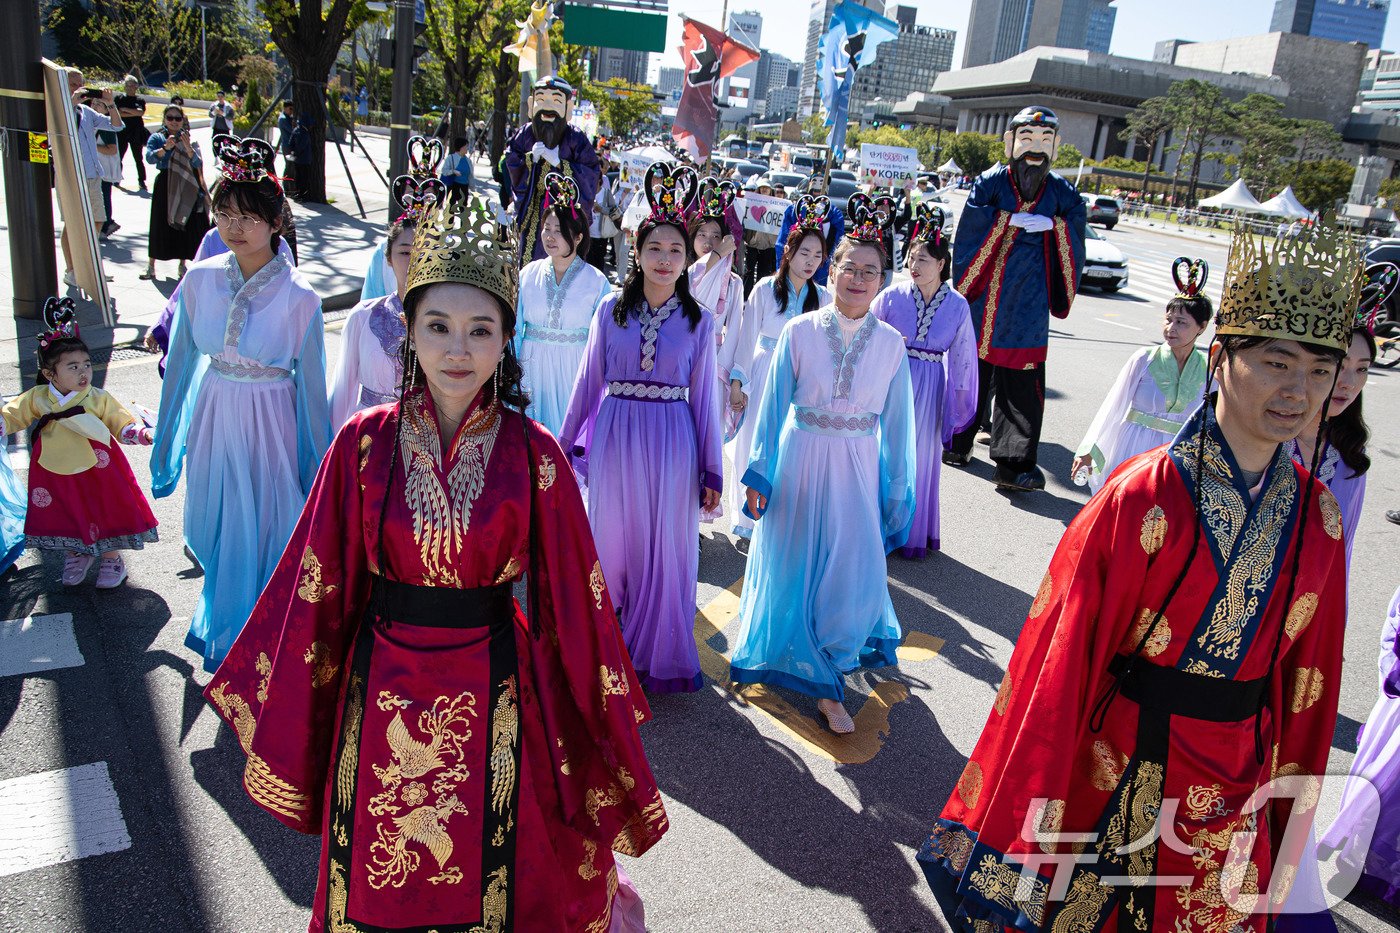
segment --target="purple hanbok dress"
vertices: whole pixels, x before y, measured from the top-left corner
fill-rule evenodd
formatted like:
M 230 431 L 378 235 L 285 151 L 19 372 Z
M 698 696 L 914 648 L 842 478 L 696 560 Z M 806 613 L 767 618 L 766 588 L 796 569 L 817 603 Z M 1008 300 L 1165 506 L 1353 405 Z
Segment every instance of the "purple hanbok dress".
M 616 605 L 625 641 L 643 686 L 654 693 L 699 690 L 702 677 L 693 632 L 696 603 L 700 501 L 703 489 L 722 489 L 723 457 L 712 316 L 704 313 L 693 330 L 675 296 L 655 311 L 643 302 L 640 315 L 621 327 L 613 320 L 616 292 L 602 299 L 591 322 L 585 353 L 558 439 L 587 487 L 588 511 L 598 549 L 602 576 Z
M 926 304 L 917 285 L 911 282 L 883 290 L 872 303 L 871 312 L 900 332 L 905 341 L 913 387 L 917 445 L 917 469 L 914 489 L 916 506 L 910 534 L 900 553 L 907 558 L 921 558 L 940 547 L 939 483 L 943 448 L 953 435 L 966 427 L 976 413 L 978 388 L 976 343 L 967 301 L 945 281 Z

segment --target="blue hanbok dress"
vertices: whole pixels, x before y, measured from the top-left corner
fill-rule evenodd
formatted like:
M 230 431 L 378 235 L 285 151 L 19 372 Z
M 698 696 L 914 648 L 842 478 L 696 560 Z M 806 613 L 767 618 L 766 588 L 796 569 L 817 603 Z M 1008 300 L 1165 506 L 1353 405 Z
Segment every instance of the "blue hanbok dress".
M 28 496 L 26 486 L 16 475 L 10 465 L 7 453 L 0 439 L 0 574 L 4 574 L 21 556 L 25 547 L 25 519 Z
M 916 461 L 912 383 L 904 339 L 894 328 L 868 313 L 847 341 L 833 305 L 789 321 L 780 335 L 757 414 L 758 420 L 743 484 L 768 497 L 766 510 L 756 523 L 740 606 L 741 629 L 730 672 L 734 682 L 774 684 L 820 698 L 844 699 L 844 675 L 860 666 L 893 665 L 901 631 L 887 587 L 886 553 L 905 543 L 913 518 Z
M 151 465 L 155 498 L 170 496 L 184 471 L 187 476 L 183 534 L 204 572 L 204 586 L 185 644 L 202 655 L 204 669 L 214 671 L 243 627 L 291 535 L 330 439 L 324 351 L 324 326 L 319 298 L 301 274 L 280 254 L 245 282 L 233 253 L 191 264 L 180 289 Z

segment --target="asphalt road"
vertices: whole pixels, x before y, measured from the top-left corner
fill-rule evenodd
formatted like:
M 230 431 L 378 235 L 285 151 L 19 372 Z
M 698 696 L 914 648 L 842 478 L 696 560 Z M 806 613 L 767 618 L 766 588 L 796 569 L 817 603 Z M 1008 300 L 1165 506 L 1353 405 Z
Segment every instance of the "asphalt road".
M 923 931 L 943 928 L 913 855 L 930 822 L 945 801 L 982 726 L 1031 599 L 1059 536 L 1086 496 L 1067 477 L 1073 450 L 1125 359 L 1139 346 L 1157 341 L 1163 305 L 1172 293 L 1167 266 L 1177 255 L 1203 256 L 1221 273 L 1225 246 L 1121 227 L 1107 235 L 1131 258 L 1132 283 L 1120 294 L 1081 293 L 1068 320 L 1054 322 L 1048 370 L 1049 400 L 1040 458 L 1051 479 L 1046 492 L 1013 497 L 994 490 L 985 458 L 963 471 L 945 471 L 943 551 L 925 562 L 890 561 L 890 585 L 907 637 L 899 668 L 851 677 L 849 703 L 861 728 L 851 740 L 834 740 L 818 726 L 813 702 L 778 690 L 744 703 L 712 684 L 696 695 L 658 698 L 643 736 L 673 824 L 664 842 L 641 860 L 622 860 L 644 896 L 650 925 L 655 931 Z M 243 753 L 199 696 L 206 677 L 182 643 L 201 581 L 180 550 L 182 492 L 154 504 L 164 540 L 131 558 L 131 581 L 114 593 L 58 587 L 59 559 L 32 553 L 0 585 L 0 620 L 70 613 L 75 641 L 63 663 L 63 618 L 41 622 L 53 630 L 56 669 L 0 677 L 0 814 L 0 875 L 0 931 L 288 931 L 304 929 L 315 882 L 318 839 L 295 835 L 253 806 L 239 787 Z M 1397 582 L 1400 529 L 1383 521 L 1382 510 L 1400 506 L 1400 452 L 1391 426 L 1400 414 L 1400 374 L 1380 371 L 1365 392 L 1366 415 L 1376 432 L 1367 506 L 1357 540 L 1340 714 L 1331 769 L 1344 774 L 1376 692 L 1374 668 L 1380 622 Z M 735 634 L 733 594 L 745 560 L 720 533 L 704 541 L 697 627 L 707 672 L 719 675 Z M 155 406 L 160 391 L 153 358 L 117 362 L 98 376 L 120 398 Z M 77 828 L 53 845 L 69 860 L 17 865 L 15 838 L 56 835 L 51 810 L 62 805 Z M 1347 929 L 1387 930 L 1396 917 L 1373 902 L 1356 902 L 1336 911 Z M 25 791 L 19 811 L 3 809 L 10 782 L 85 765 L 42 793 Z M 139 479 L 150 481 L 145 451 L 128 448 Z M 8 622 L 0 630 L 0 652 L 20 626 Z M 1340 780 L 1324 792 L 1324 812 L 1335 803 Z

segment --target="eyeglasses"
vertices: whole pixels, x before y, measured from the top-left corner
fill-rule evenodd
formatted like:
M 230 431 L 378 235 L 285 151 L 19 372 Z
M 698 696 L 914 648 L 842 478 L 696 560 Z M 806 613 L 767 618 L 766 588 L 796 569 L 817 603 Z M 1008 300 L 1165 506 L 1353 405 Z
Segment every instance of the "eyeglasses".
M 238 214 L 232 214 L 222 211 L 217 211 L 212 215 L 218 226 L 231 229 L 235 228 L 244 229 L 256 229 L 265 222 L 262 218 L 250 215 Z
M 862 267 L 857 267 L 846 264 L 842 264 L 837 268 L 838 273 L 847 276 L 853 280 L 874 280 L 881 277 L 882 273 L 878 268 L 866 266 Z

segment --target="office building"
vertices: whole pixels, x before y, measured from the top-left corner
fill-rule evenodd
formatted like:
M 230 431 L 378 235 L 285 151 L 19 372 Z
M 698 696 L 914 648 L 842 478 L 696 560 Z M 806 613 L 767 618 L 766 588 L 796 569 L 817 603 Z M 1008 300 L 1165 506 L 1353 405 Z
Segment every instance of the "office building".
M 820 109 L 820 99 L 816 79 L 820 42 L 830 23 L 832 11 L 839 0 L 812 0 L 809 13 L 807 37 L 800 81 L 799 120 L 808 116 Z M 883 15 L 885 5 L 883 0 L 852 0 L 856 3 Z
M 1166 64 L 1174 63 L 1177 50 L 1183 46 L 1191 44 L 1191 40 L 1176 39 L 1158 41 L 1154 47 L 1153 61 Z
M 720 82 L 718 99 L 723 104 L 728 104 L 728 108 L 720 108 L 721 123 L 742 123 L 755 113 L 754 102 L 758 96 L 755 91 L 758 63 L 754 62 L 743 66 Z M 729 13 L 726 33 L 730 36 L 739 40 L 757 50 L 760 46 L 763 19 L 756 11 L 741 11 Z
M 962 68 L 1000 62 L 1036 46 L 1082 49 L 1087 48 L 1092 33 L 1096 51 L 1106 52 L 1111 41 L 1116 12 L 1110 6 L 1111 0 L 973 0 Z
M 1345 42 L 1362 42 L 1374 50 L 1381 47 L 1389 9 L 1389 0 L 1276 0 L 1270 27 L 1270 32 L 1286 32 Z
M 616 78 L 621 78 L 633 84 L 647 84 L 648 62 L 649 53 L 633 50 L 598 48 L 592 73 L 593 80 L 601 82 Z
M 659 70 L 657 89 L 662 95 L 670 97 L 678 95 L 683 85 L 683 69 L 679 67 L 671 67 L 663 66 Z
M 781 54 L 760 49 L 760 58 L 756 65 L 753 93 L 756 100 L 765 100 L 770 89 L 776 87 L 795 86 L 796 82 L 790 79 L 790 73 L 794 65 L 798 67 L 800 80 L 800 66 Z
M 951 69 L 956 30 L 916 25 L 914 21 L 916 9 L 906 5 L 892 6 L 885 13 L 901 25 L 897 37 L 876 47 L 874 60 L 859 69 L 855 75 L 849 111 L 852 120 L 863 119 L 866 111 L 878 101 L 884 105 L 870 112 L 882 122 L 888 122 L 891 107 L 912 93 L 929 91 L 938 75 Z
M 763 120 L 767 122 L 779 122 L 795 115 L 797 111 L 799 88 L 794 84 L 789 86 L 773 87 L 769 88 L 767 97 L 764 101 Z

